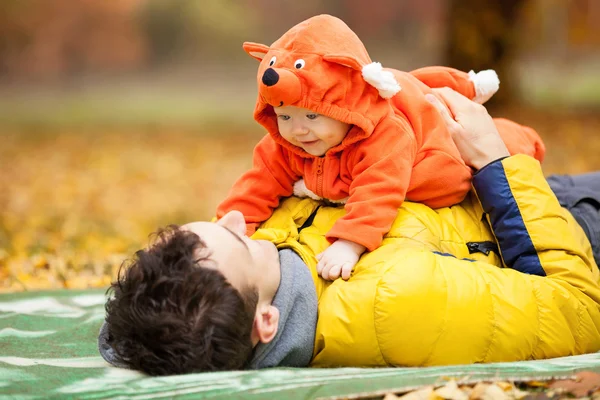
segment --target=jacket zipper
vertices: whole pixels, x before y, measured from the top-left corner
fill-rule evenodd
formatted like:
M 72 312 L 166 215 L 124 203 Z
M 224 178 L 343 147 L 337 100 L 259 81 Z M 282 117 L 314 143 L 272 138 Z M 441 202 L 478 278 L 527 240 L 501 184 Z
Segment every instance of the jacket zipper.
M 479 252 L 484 254 L 487 256 L 491 252 L 493 252 L 500 256 L 500 252 L 496 243 L 489 241 L 485 241 L 483 242 L 470 242 L 466 243 L 470 254 Z
M 317 192 L 316 194 L 320 197 L 325 197 L 323 193 L 323 164 L 325 160 L 324 158 L 321 158 L 317 159 Z

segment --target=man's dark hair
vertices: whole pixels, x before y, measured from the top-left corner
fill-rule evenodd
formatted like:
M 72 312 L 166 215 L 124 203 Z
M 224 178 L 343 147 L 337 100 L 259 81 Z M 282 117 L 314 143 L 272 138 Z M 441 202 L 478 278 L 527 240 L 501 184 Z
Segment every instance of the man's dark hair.
M 246 289 L 241 292 L 232 286 L 218 270 L 206 267 L 211 261 L 205 243 L 195 234 L 172 225 L 157 232 L 155 243 L 147 249 L 137 251 L 133 260 L 121 266 L 117 279 L 107 291 L 112 294 L 106 305 L 109 344 L 129 367 L 153 375 L 167 375 L 209 371 L 242 369 L 252 352 L 251 332 L 259 295 L 255 287 Z

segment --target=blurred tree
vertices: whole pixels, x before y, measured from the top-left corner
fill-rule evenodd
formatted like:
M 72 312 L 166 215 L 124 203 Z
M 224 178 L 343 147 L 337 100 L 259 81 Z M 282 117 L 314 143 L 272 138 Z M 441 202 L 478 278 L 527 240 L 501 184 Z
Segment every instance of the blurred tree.
M 316 15 L 324 13 L 336 16 L 346 22 L 362 40 L 373 59 L 387 66 L 405 70 L 416 68 L 440 61 L 445 23 L 445 4 L 447 0 L 375 0 L 369 3 L 362 0 L 329 0 L 325 2 L 317 0 L 305 0 L 301 2 L 274 0 L 244 0 L 248 7 L 255 10 L 259 16 L 259 28 L 247 39 L 270 44 L 297 23 Z
M 596 0 L 572 0 L 568 2 L 568 8 L 567 13 L 569 21 L 569 26 L 568 35 L 569 43 L 575 47 L 579 47 L 588 50 L 596 50 L 600 49 L 600 1 Z
M 235 0 L 172 0 L 167 2 L 162 0 L 146 0 L 142 15 L 142 23 L 143 29 L 149 40 L 151 59 L 152 63 L 157 64 L 169 63 L 176 59 L 203 59 L 215 61 L 228 56 L 223 50 L 223 44 L 231 42 L 239 43 L 240 54 L 242 54 L 241 43 L 256 30 L 257 20 L 255 9 L 248 4 Z
M 446 53 L 447 65 L 460 69 L 468 71 L 472 69 L 476 71 L 492 68 L 496 70 L 500 78 L 501 84 L 501 89 L 490 101 L 489 105 L 499 104 L 512 99 L 512 95 L 514 82 L 511 81 L 509 71 L 510 65 L 517 52 L 519 30 L 515 29 L 515 23 L 520 15 L 522 8 L 529 0 L 448 0 L 447 29 L 447 48 Z
M 142 0 L 124 0 L 116 1 L 94 0 L 80 0 L 76 1 L 64 0 L 5 0 L 0 3 L 0 75 L 27 78 L 56 78 L 82 70 L 120 70 L 135 67 L 143 61 L 145 54 L 145 44 L 135 22 L 136 12 Z

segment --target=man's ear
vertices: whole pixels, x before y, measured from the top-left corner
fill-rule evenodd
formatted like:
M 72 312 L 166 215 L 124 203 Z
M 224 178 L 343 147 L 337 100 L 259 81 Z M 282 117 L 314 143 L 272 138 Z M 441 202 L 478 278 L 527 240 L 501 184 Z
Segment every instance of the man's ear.
M 258 306 L 254 319 L 252 336 L 256 341 L 263 343 L 268 343 L 273 340 L 278 331 L 278 325 L 280 314 L 277 308 L 269 304 L 269 305 Z
M 262 60 L 269 50 L 269 46 L 262 44 L 250 42 L 243 42 L 243 49 L 252 57 L 259 61 L 263 61 Z

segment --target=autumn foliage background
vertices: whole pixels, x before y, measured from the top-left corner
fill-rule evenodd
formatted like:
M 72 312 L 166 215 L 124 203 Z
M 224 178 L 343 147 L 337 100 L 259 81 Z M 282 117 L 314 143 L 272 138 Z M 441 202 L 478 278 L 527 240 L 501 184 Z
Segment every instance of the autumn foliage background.
M 507 116 L 538 130 L 548 146 L 545 173 L 576 173 L 600 169 L 600 3 L 595 0 L 402 0 L 316 0 L 292 1 L 270 0 L 119 0 L 6 0 L 0 3 L 0 291 L 64 288 L 106 287 L 124 259 L 148 242 L 149 233 L 166 224 L 208 219 L 236 177 L 251 164 L 251 150 L 263 133 L 252 119 L 257 64 L 240 49 L 243 40 L 270 44 L 291 26 L 310 16 L 325 12 L 342 18 L 361 36 L 374 60 L 405 71 L 426 65 L 443 64 L 467 70 L 496 69 L 501 76 L 501 91 L 488 105 L 493 116 Z

